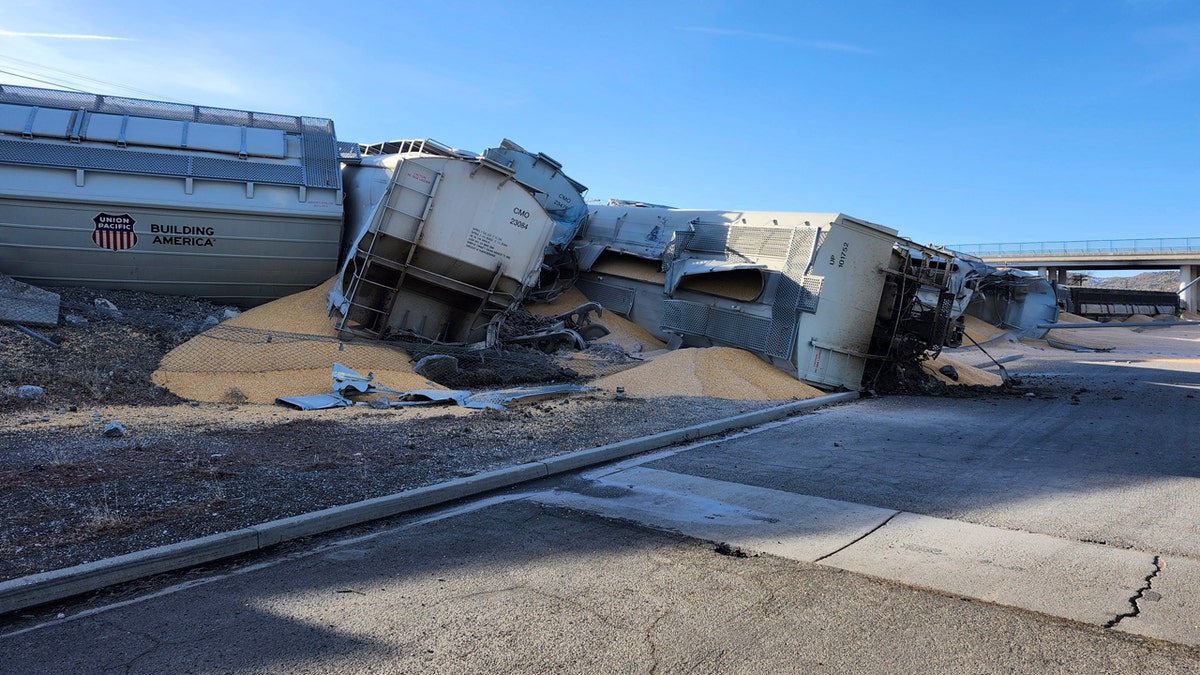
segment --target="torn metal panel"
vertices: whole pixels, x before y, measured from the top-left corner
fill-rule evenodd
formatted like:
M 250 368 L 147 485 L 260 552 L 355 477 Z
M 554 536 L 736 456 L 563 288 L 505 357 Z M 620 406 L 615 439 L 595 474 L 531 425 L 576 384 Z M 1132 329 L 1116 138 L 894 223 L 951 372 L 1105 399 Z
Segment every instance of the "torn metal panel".
M 352 406 L 353 402 L 338 394 L 320 394 L 316 395 L 277 398 L 275 402 L 300 410 L 318 410 Z
M 397 393 L 399 400 L 391 403 L 391 407 L 405 407 L 423 405 L 453 403 L 462 407 L 471 392 L 464 390 L 412 390 Z
M 373 372 L 365 376 L 338 363 L 334 363 L 332 367 L 333 391 L 337 394 L 349 395 L 373 393 L 376 389 L 372 382 L 374 378 Z

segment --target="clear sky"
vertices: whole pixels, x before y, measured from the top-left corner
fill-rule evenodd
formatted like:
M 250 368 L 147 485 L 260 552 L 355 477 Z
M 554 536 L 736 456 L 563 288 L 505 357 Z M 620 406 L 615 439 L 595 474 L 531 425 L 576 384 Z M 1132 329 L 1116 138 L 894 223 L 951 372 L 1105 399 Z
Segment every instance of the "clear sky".
M 431 138 L 477 152 L 506 138 L 556 158 L 592 199 L 625 198 L 690 208 L 842 212 L 891 227 L 917 242 L 939 244 L 1200 236 L 1200 3 L 1195 0 L 893 1 L 673 2 L 371 1 L 307 2 L 5 0 L 0 22 L 0 83 L 46 86 L 224 107 L 332 118 L 341 141 L 369 142 L 401 138 Z

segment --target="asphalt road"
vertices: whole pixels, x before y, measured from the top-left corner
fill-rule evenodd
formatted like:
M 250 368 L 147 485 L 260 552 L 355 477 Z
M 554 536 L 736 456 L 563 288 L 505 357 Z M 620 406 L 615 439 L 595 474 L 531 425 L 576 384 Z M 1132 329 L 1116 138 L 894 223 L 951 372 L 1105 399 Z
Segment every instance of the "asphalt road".
M 0 636 L 0 671 L 17 673 L 110 672 L 981 672 L 1200 672 L 1200 441 L 1200 334 L 1174 329 L 1152 338 L 1153 349 L 1087 354 L 992 345 L 995 355 L 1022 354 L 1008 369 L 1031 385 L 1036 396 L 888 397 L 837 406 L 718 441 L 646 456 L 531 485 L 518 491 L 393 523 L 390 529 L 314 541 L 244 565 L 183 577 L 178 585 L 44 622 Z

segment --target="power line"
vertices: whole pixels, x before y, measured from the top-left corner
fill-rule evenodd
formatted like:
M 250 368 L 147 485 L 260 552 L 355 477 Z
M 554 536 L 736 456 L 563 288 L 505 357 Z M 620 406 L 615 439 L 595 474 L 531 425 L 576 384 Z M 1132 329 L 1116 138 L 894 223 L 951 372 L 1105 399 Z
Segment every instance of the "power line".
M 73 79 L 86 81 L 135 93 L 153 99 L 172 102 L 184 103 L 159 94 L 117 83 L 107 81 L 33 62 L 6 55 L 0 54 L 0 60 L 7 61 L 61 74 Z M 36 77 L 28 72 L 0 70 L 3 73 L 42 83 L 77 91 L 84 91 L 65 82 L 57 82 Z M 44 77 L 51 77 L 51 76 L 35 72 L 34 74 Z
M 14 76 L 19 78 L 33 81 L 78 92 L 85 93 L 79 89 L 66 84 L 42 79 L 26 74 L 0 69 L 0 73 Z

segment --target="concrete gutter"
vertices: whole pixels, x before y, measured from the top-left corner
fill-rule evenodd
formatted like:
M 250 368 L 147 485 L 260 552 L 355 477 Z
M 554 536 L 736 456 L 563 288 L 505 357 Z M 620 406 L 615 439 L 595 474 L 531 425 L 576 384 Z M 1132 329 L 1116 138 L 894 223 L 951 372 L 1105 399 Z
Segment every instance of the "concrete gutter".
M 574 452 L 541 461 L 528 463 L 310 513 L 75 566 L 0 582 L 0 615 L 154 575 L 166 573 L 256 551 L 297 538 L 316 535 L 441 504 L 530 481 L 618 459 L 731 430 L 755 426 L 829 404 L 857 400 L 859 392 L 845 392 L 797 402 L 675 430 Z

